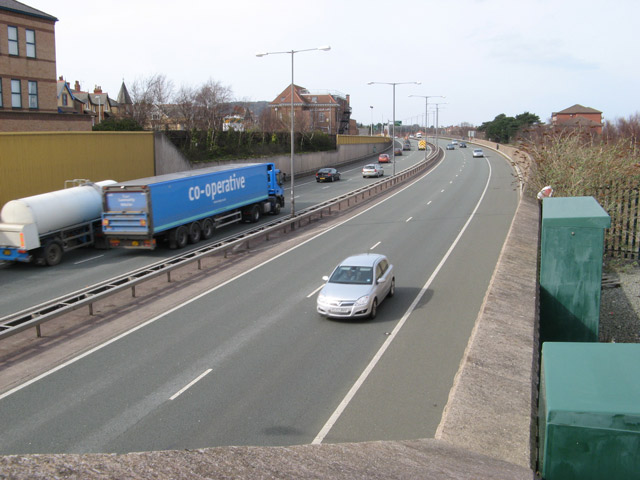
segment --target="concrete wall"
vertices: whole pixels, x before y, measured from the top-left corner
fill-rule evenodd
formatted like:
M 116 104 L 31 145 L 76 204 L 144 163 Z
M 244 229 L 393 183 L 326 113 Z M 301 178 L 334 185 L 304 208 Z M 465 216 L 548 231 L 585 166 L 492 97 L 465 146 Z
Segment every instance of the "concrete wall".
M 338 146 L 336 151 L 305 153 L 298 154 L 294 152 L 295 172 L 296 177 L 313 174 L 320 168 L 328 166 L 336 167 L 375 155 L 390 149 L 390 139 L 381 137 L 349 137 L 340 135 L 338 139 Z M 269 157 L 242 159 L 233 161 L 201 163 L 192 165 L 186 160 L 175 146 L 162 133 L 156 133 L 155 138 L 155 169 L 157 175 L 227 163 L 238 163 L 273 162 L 277 168 L 289 176 L 291 172 L 291 159 L 290 154 Z M 374 143 L 361 143 L 363 142 L 376 142 Z
M 162 133 L 142 132 L 23 132 L 19 133 L 0 133 L 0 207 L 11 200 L 65 188 L 65 180 L 84 179 L 95 181 L 110 179 L 122 181 L 206 167 L 220 162 L 192 165 Z M 377 154 L 390 148 L 389 139 L 341 136 L 337 151 L 295 154 L 295 175 L 313 174 L 320 168 L 327 166 L 339 166 Z M 224 163 L 250 163 L 271 161 L 286 174 L 290 175 L 290 154 L 275 157 L 253 158 Z M 359 143 L 355 142 L 378 142 L 374 143 Z

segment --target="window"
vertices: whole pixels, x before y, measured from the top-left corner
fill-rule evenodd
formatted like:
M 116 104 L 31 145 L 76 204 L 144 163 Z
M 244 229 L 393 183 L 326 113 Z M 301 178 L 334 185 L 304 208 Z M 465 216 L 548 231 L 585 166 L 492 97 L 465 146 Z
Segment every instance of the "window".
M 9 55 L 19 55 L 18 40 L 18 31 L 17 27 L 12 26 L 8 26 L 8 49 Z
M 22 108 L 21 95 L 21 80 L 11 79 L 11 103 L 13 108 Z
M 33 81 L 29 81 L 28 86 L 29 108 L 32 109 L 38 109 L 38 89 L 37 82 Z
M 67 93 L 63 93 L 62 96 L 62 105 L 64 106 L 68 106 L 68 95 Z
M 35 31 L 27 29 L 26 32 L 26 56 L 30 58 L 36 58 L 36 48 Z

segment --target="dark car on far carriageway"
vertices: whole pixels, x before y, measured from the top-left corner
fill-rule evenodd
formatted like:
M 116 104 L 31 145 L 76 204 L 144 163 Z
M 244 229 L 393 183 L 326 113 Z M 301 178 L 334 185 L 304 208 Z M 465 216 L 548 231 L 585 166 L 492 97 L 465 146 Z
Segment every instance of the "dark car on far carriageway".
M 340 173 L 337 169 L 333 168 L 321 168 L 316 174 L 316 181 L 318 182 L 329 181 L 334 182 L 332 181 L 340 180 Z

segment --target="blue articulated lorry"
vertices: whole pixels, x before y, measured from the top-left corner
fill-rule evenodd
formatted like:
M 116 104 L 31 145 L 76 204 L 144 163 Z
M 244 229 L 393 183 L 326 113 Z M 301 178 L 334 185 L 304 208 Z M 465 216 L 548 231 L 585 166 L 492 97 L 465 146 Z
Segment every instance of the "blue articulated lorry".
M 230 164 L 127 181 L 108 186 L 103 189 L 102 229 L 111 247 L 154 249 L 160 241 L 167 241 L 170 248 L 182 248 L 191 243 L 210 238 L 216 228 L 235 222 L 257 222 L 263 214 L 278 215 L 284 204 L 284 193 L 280 183 L 280 172 L 273 163 L 254 163 L 250 164 Z

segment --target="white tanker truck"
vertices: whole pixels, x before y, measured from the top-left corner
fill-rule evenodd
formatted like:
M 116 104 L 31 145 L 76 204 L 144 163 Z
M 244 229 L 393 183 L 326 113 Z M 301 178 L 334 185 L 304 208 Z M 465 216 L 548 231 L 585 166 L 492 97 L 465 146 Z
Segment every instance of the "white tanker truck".
M 60 263 L 64 252 L 78 248 L 93 245 L 106 248 L 106 242 L 101 246 L 97 240 L 101 239 L 102 187 L 116 183 L 111 180 L 94 183 L 84 180 L 75 180 L 77 186 L 11 201 L 5 204 L 0 213 L 0 260 L 26 262 L 35 262 L 42 265 L 54 266 Z

